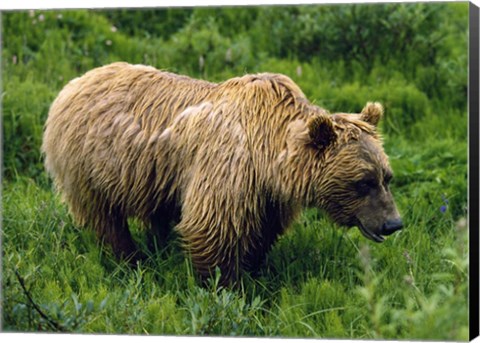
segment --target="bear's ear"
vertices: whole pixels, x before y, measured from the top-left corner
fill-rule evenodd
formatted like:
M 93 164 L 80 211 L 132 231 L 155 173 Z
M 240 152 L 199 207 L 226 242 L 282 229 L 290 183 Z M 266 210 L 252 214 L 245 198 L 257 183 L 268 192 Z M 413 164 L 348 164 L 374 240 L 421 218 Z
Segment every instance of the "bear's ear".
M 311 142 L 319 148 L 323 149 L 335 141 L 337 137 L 337 133 L 335 131 L 332 119 L 326 115 L 320 114 L 316 114 L 307 121 L 307 126 L 309 137 Z
M 382 117 L 384 112 L 384 108 L 383 107 L 380 103 L 376 102 L 368 102 L 363 109 L 361 113 L 361 119 L 366 122 L 376 126 Z

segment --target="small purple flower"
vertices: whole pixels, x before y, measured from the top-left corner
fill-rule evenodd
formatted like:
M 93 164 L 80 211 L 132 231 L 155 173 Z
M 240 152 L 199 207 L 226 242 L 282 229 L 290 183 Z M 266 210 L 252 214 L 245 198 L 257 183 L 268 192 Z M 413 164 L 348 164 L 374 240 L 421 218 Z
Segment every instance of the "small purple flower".
M 440 212 L 445 213 L 448 207 L 449 201 L 446 197 L 445 194 L 441 194 L 441 197 L 444 203 L 445 204 L 440 207 Z

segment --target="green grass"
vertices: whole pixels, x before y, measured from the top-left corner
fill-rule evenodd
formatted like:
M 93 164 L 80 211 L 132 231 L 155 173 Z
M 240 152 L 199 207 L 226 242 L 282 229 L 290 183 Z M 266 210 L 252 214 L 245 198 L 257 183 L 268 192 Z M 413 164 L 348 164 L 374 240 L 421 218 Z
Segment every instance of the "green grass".
M 30 179 L 21 178 L 4 186 L 4 206 L 3 241 L 4 331 L 49 331 L 53 329 L 39 314 L 28 299 L 15 274 L 17 270 L 36 305 L 66 331 L 89 333 L 182 334 L 312 337 L 467 339 L 467 286 L 468 277 L 467 230 L 464 224 L 455 222 L 448 211 L 444 214 L 424 200 L 417 200 L 415 206 L 408 210 L 403 207 L 406 195 L 397 194 L 406 225 L 405 230 L 380 245 L 367 242 L 355 228 L 346 232 L 335 227 L 315 210 L 306 211 L 290 231 L 278 241 L 257 277 L 245 275 L 239 290 L 219 290 L 214 279 L 208 288 L 198 286 L 188 258 L 184 256 L 174 239 L 162 251 L 150 251 L 143 247 L 150 257 L 147 262 L 134 268 L 118 262 L 98 245 L 92 232 L 78 228 L 72 223 L 65 208 L 48 188 L 42 188 Z M 136 238 L 145 238 L 143 232 L 136 227 Z
M 305 7 L 301 11 L 266 8 L 239 11 L 197 10 L 188 13 L 176 11 L 156 13 L 166 20 L 157 25 L 139 11 L 113 12 L 62 11 L 3 13 L 2 116 L 4 138 L 2 196 L 2 328 L 6 331 L 152 334 L 385 339 L 468 340 L 468 303 L 467 142 L 466 90 L 466 5 L 444 4 L 433 7 L 420 5 L 400 6 L 390 17 L 409 35 L 418 13 L 433 13 L 432 19 L 422 21 L 422 25 L 439 25 L 413 34 L 412 42 L 424 42 L 431 50 L 417 44 L 418 55 L 372 63 L 369 70 L 332 50 L 306 58 L 306 51 L 295 53 L 295 44 L 305 44 L 313 32 L 329 35 L 328 29 L 352 7 L 339 8 L 337 18 L 326 11 Z M 247 72 L 271 71 L 284 73 L 295 79 L 310 100 L 332 111 L 359 111 L 367 101 L 376 100 L 386 104 L 386 119 L 380 124 L 394 173 L 392 190 L 406 227 L 380 245 L 366 240 L 357 229 L 345 230 L 334 225 L 318 210 L 308 209 L 276 243 L 257 275 L 244 274 L 238 289 L 220 289 L 216 278 L 206 287 L 200 287 L 191 265 L 174 236 L 164 248 L 147 248 L 145 232 L 135 220 L 131 220 L 134 236 L 149 260 L 132 268 L 114 258 L 109 250 L 99 245 L 92 232 L 76 226 L 46 177 L 39 149 L 48 107 L 65 82 L 94 67 L 116 60 L 142 63 L 216 81 Z M 289 46 L 291 26 L 313 19 L 312 25 L 301 26 L 302 32 Z M 423 52 L 438 54 L 425 64 Z M 203 53 L 205 68 L 199 68 L 198 59 Z M 237 13 L 246 24 L 234 23 Z M 230 47 L 231 61 L 224 58 Z M 300 21 L 289 19 L 299 14 Z

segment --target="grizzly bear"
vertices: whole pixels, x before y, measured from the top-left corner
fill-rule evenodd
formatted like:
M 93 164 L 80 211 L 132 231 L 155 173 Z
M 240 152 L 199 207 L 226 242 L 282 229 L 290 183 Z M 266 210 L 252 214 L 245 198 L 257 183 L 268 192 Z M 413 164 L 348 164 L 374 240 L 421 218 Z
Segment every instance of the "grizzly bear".
M 336 113 L 331 114 L 308 101 L 298 86 L 285 75 L 264 73 L 233 78 L 217 84 L 161 71 L 149 66 L 114 63 L 90 71 L 68 83 L 52 104 L 45 127 L 42 149 L 46 167 L 78 225 L 91 227 L 102 241 L 108 244 L 119 258 L 136 261 L 140 256 L 128 228 L 127 219 L 132 216 L 140 219 L 160 239 L 165 239 L 172 222 L 198 274 L 205 280 L 217 266 L 221 272 L 221 284 L 229 284 L 237 280 L 241 270 L 256 270 L 275 240 L 305 207 L 316 207 L 325 210 L 336 223 L 349 227 L 357 226 L 365 237 L 378 242 L 403 226 L 388 185 L 393 174 L 376 128 L 384 110 L 379 103 L 368 103 L 359 114 Z

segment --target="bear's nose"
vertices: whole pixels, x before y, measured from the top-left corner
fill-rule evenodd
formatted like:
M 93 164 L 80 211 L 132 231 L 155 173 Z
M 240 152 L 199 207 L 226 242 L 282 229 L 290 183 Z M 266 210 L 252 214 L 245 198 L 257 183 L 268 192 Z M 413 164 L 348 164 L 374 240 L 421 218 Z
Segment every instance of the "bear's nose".
M 387 220 L 383 226 L 382 230 L 382 234 L 385 235 L 390 235 L 397 231 L 402 229 L 403 227 L 403 223 L 400 217 L 395 219 L 393 219 Z

